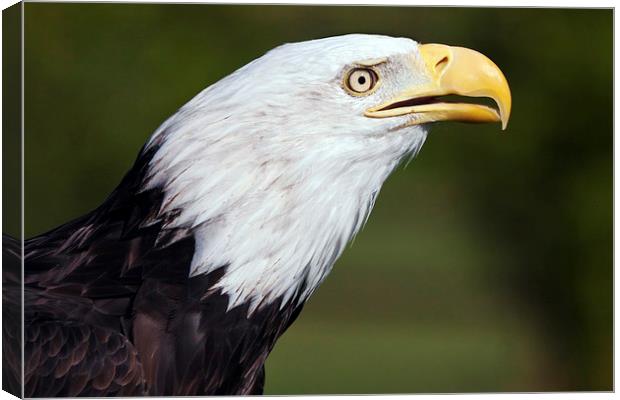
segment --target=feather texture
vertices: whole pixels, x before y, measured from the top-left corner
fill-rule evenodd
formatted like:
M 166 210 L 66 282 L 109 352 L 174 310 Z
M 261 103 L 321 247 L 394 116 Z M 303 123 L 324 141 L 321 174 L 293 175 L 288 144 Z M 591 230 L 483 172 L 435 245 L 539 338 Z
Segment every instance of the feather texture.
M 427 136 L 424 126 L 406 126 L 407 117 L 384 120 L 364 118 L 363 110 L 394 94 L 401 86 L 424 82 L 424 74 L 415 75 L 401 65 L 419 63 L 416 41 L 379 36 L 352 35 L 281 46 L 201 92 L 170 118 L 151 137 L 120 184 L 97 209 L 51 231 L 24 241 L 24 279 L 25 395 L 32 397 L 69 396 L 262 394 L 265 376 L 264 363 L 279 336 L 289 327 L 347 245 L 365 223 L 384 181 L 403 158 L 417 154 Z M 342 79 L 355 63 L 381 57 L 382 88 L 368 97 L 353 97 L 342 88 Z M 14 310 L 20 309 L 19 242 L 5 237 L 3 257 L 12 267 L 3 272 L 3 302 Z M 3 350 L 3 360 L 10 368 L 3 378 L 13 390 L 20 391 L 21 371 L 18 352 Z M 4 324 L 3 346 L 20 348 L 21 328 L 14 317 Z

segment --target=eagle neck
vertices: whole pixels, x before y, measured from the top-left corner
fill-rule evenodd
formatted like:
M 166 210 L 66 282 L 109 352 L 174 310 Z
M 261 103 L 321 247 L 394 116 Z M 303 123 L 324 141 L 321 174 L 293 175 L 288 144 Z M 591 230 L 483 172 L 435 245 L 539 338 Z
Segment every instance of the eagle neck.
M 244 133 L 230 132 L 226 135 L 196 137 L 194 131 L 180 132 L 176 126 L 174 136 L 162 132 L 155 137 L 161 146 L 151 162 L 147 187 L 162 187 L 165 193 L 161 213 L 176 215 L 167 228 L 190 230 L 195 238 L 195 248 L 190 269 L 190 277 L 202 275 L 226 265 L 226 271 L 215 287 L 228 295 L 230 309 L 248 303 L 249 314 L 267 304 L 279 303 L 283 307 L 293 301 L 304 302 L 316 289 L 325 278 L 349 241 L 357 234 L 366 221 L 384 181 L 404 156 L 417 153 L 426 136 L 425 131 L 362 137 L 358 135 L 277 135 L 265 132 Z

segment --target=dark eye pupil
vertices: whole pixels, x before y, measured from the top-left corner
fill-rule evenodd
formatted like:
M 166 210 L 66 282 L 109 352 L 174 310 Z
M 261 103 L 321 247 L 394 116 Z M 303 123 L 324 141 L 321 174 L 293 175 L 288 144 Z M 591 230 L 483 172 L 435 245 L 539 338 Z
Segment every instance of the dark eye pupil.
M 364 76 L 360 76 L 358 79 L 358 83 L 361 85 L 362 85 L 366 82 L 366 78 Z

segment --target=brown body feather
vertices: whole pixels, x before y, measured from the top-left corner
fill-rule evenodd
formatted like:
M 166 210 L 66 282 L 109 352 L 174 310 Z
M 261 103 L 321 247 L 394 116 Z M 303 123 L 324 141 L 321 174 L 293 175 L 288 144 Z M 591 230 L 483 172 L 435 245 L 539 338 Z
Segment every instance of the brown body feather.
M 25 346 L 25 396 L 32 397 L 68 396 L 256 394 L 262 393 L 264 381 L 264 363 L 276 340 L 294 320 L 302 307 L 296 299 L 281 307 L 280 301 L 273 302 L 248 315 L 248 306 L 244 304 L 227 311 L 228 297 L 212 287 L 226 272 L 226 264 L 206 275 L 189 278 L 189 268 L 194 252 L 194 238 L 190 230 L 165 228 L 174 211 L 164 216 L 159 212 L 164 193 L 157 190 L 142 191 L 152 150 L 141 155 L 119 186 L 99 208 L 84 216 L 25 242 L 25 289 L 24 324 Z M 4 351 L 5 363 L 12 369 L 11 384 L 19 393 L 19 352 L 12 355 Z M 6 305 L 12 299 L 18 299 L 21 288 L 16 274 L 11 285 L 5 285 L 3 300 Z M 21 338 L 19 322 L 6 325 L 7 338 Z M 19 243 L 5 236 L 5 241 L 19 250 Z M 19 266 L 18 255 L 7 254 Z

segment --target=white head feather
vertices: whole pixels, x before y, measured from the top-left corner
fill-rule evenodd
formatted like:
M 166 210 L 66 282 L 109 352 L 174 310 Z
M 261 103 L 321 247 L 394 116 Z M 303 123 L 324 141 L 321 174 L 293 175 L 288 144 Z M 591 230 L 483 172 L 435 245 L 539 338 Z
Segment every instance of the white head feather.
M 227 264 L 227 271 L 217 286 L 230 296 L 229 308 L 248 302 L 251 310 L 281 298 L 283 305 L 297 295 L 302 302 L 317 288 L 347 244 L 364 224 L 384 181 L 404 157 L 417 154 L 427 136 L 423 125 L 402 127 L 411 116 L 382 119 L 364 117 L 364 110 L 393 97 L 401 87 L 424 82 L 423 63 L 418 60 L 417 43 L 409 39 L 369 35 L 348 35 L 280 46 L 204 90 L 184 106 L 155 132 L 148 145 L 158 142 L 160 147 L 151 162 L 149 187 L 165 187 L 164 208 L 181 210 L 173 227 L 195 228 L 196 248 L 191 267 L 192 277 Z M 378 59 L 386 61 L 377 66 L 382 84 L 369 96 L 353 96 L 344 89 L 342 83 L 347 72 L 358 63 Z M 412 59 L 420 65 L 420 75 L 402 66 L 411 65 Z

